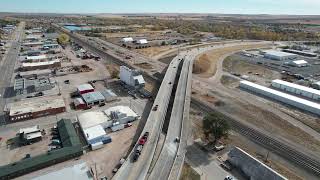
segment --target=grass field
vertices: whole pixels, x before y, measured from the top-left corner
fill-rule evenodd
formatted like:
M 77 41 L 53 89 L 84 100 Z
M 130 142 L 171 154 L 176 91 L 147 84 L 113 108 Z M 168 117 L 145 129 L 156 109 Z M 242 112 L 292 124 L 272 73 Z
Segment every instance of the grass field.
M 185 163 L 184 163 L 181 176 L 180 179 L 181 180 L 200 180 L 200 175 L 191 168 L 191 166 Z

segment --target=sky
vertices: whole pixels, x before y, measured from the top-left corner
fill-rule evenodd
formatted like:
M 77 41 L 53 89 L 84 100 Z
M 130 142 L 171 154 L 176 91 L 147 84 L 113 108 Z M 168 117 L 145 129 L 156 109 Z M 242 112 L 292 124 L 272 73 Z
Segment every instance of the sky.
M 280 14 L 303 15 L 320 15 L 320 0 L 0 0 L 0 12 L 14 12 L 37 13 L 212 13 L 235 14 Z

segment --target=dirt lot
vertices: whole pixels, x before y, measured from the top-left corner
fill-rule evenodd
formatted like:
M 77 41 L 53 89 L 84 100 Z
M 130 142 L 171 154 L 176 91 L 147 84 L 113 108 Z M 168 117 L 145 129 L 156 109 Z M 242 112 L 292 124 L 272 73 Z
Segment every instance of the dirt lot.
M 165 52 L 171 49 L 172 46 L 160 46 L 156 47 L 151 47 L 142 49 L 138 49 L 136 50 L 137 52 L 142 54 L 148 57 L 152 58 L 157 55 L 161 53 Z
M 224 56 L 233 52 L 254 48 L 264 47 L 267 45 L 239 45 L 235 46 L 222 48 L 220 48 L 216 50 L 212 50 L 203 54 L 198 56 L 195 62 L 194 69 L 194 73 L 201 76 L 202 77 L 210 77 L 215 74 L 217 66 L 216 64 L 220 58 L 222 58 Z
M 249 63 L 246 62 L 231 56 L 229 56 L 224 60 L 223 65 L 223 70 L 230 73 L 242 75 L 246 75 L 250 78 L 247 79 L 253 82 L 256 82 L 262 85 L 270 85 L 271 81 L 272 80 L 277 79 L 281 79 L 281 75 L 279 72 L 271 70 L 262 66 L 257 65 Z

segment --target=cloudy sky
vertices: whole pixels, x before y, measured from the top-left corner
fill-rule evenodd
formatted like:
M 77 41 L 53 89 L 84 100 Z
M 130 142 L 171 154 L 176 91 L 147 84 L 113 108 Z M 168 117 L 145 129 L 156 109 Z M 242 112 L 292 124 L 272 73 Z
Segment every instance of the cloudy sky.
M 245 14 L 273 14 L 320 15 L 320 0 L 0 0 L 0 12 L 39 12 L 62 13 L 222 13 Z

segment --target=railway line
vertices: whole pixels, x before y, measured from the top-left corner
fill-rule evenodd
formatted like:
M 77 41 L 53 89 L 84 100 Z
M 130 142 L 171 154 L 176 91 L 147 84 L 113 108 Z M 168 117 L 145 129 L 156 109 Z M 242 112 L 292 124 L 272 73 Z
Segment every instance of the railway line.
M 198 107 L 204 112 L 215 112 L 220 114 L 226 118 L 230 124 L 232 128 L 232 129 L 248 138 L 256 143 L 288 160 L 291 161 L 315 174 L 320 176 L 320 162 L 318 161 L 314 158 L 304 154 L 287 145 L 260 132 L 259 131 L 247 126 L 242 123 L 235 120 L 226 116 L 223 114 L 204 104 L 195 99 L 192 99 L 192 103 Z

